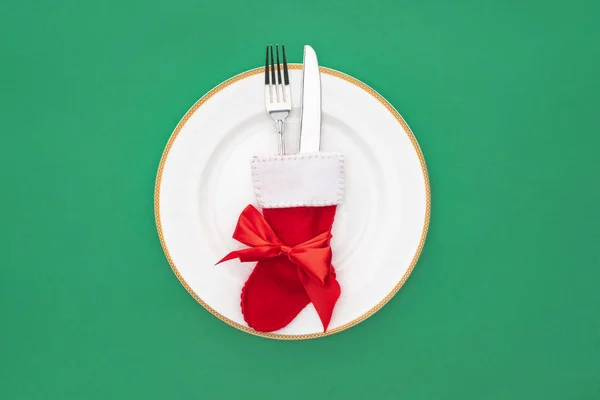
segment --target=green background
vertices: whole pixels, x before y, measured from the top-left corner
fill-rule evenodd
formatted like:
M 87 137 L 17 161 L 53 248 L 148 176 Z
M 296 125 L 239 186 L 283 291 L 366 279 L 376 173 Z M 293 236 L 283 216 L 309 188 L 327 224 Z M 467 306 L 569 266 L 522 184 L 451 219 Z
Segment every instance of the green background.
M 0 6 L 1 251 L 0 284 L 0 399 L 326 398 L 379 399 L 600 399 L 600 261 L 598 254 L 600 109 L 600 4 L 596 1 L 372 1 L 294 1 L 281 3 L 270 19 L 266 1 L 31 1 L 3 0 Z M 290 62 L 302 62 L 302 45 L 314 45 L 322 65 L 341 70 L 373 86 L 403 114 L 422 146 L 430 173 L 433 203 L 429 236 L 421 258 L 407 284 L 387 306 L 362 324 L 332 337 L 302 342 L 282 342 L 251 336 L 226 325 L 206 312 L 182 287 L 170 269 L 159 244 L 153 214 L 154 181 L 161 153 L 177 122 L 198 98 L 223 80 L 262 63 L 265 43 L 286 43 Z

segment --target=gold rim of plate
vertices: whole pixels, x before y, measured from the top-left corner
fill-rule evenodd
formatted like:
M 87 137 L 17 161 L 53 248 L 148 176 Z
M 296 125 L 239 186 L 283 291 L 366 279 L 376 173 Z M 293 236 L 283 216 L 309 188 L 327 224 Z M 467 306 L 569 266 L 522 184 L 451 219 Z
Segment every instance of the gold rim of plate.
M 318 338 L 331 335 L 343 331 L 360 323 L 368 318 L 378 311 L 396 294 L 406 281 L 415 267 L 423 248 L 429 227 L 431 202 L 430 185 L 426 164 L 420 147 L 413 133 L 403 118 L 394 107 L 377 92 L 362 82 L 348 75 L 326 67 L 320 67 L 320 72 L 340 78 L 361 88 L 378 100 L 394 117 L 400 124 L 408 136 L 418 156 L 425 181 L 426 195 L 426 214 L 419 244 L 408 269 L 401 279 L 389 293 L 374 307 L 359 317 L 339 327 L 323 332 L 310 334 L 294 335 L 260 332 L 236 322 L 218 313 L 198 296 L 185 281 L 179 272 L 171 257 L 163 236 L 160 215 L 160 188 L 164 166 L 170 150 L 180 131 L 192 115 L 207 101 L 214 95 L 228 86 L 241 80 L 254 75 L 264 73 L 264 67 L 254 69 L 244 72 L 225 81 L 208 92 L 193 105 L 178 124 L 170 137 L 160 160 L 155 186 L 154 203 L 155 220 L 161 245 L 167 259 L 173 271 L 180 282 L 191 296 L 208 311 L 222 321 L 242 331 L 255 335 L 267 338 L 285 340 L 304 340 Z M 302 64 L 289 64 L 288 69 L 302 69 Z

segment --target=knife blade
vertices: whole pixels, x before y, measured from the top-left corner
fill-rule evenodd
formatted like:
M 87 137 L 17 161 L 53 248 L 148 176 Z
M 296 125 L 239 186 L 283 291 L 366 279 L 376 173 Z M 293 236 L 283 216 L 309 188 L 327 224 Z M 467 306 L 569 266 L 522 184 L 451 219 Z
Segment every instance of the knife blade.
M 320 148 L 321 124 L 321 84 L 318 60 L 315 52 L 310 45 L 305 45 L 304 50 L 302 83 L 303 87 L 301 109 L 300 149 L 300 153 L 310 153 L 319 152 Z

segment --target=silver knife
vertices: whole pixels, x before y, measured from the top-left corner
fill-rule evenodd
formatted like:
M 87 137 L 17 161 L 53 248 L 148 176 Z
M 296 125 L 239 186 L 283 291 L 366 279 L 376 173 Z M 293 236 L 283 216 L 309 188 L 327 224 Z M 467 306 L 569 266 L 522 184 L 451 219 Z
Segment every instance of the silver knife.
M 301 111 L 300 148 L 300 153 L 310 153 L 319 152 L 320 148 L 321 124 L 321 88 L 320 75 L 317 57 L 315 52 L 310 46 L 306 45 L 304 49 L 302 86 L 303 84 Z

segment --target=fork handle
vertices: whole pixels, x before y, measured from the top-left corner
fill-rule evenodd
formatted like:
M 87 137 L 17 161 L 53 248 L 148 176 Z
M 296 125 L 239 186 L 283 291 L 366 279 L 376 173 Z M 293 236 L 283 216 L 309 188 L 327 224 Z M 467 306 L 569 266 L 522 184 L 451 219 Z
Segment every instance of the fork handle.
M 277 134 L 278 134 L 279 145 L 278 147 L 279 155 L 283 155 L 286 154 L 285 146 L 284 133 L 284 124 L 283 120 L 277 120 L 276 123 Z

